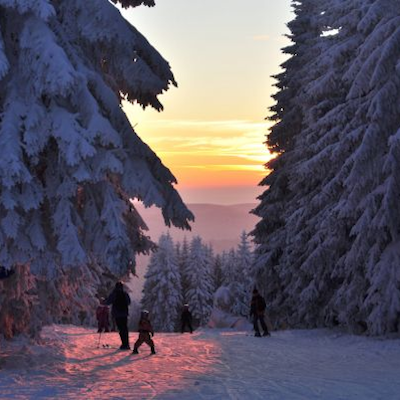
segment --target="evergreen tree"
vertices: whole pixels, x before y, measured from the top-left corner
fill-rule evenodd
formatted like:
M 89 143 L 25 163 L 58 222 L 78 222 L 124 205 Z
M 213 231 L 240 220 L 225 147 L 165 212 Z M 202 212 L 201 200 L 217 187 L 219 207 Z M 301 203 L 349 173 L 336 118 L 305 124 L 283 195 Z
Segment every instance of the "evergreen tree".
M 310 20 L 314 20 L 320 32 L 315 42 L 317 51 L 311 52 L 307 66 L 312 79 L 302 80 L 293 97 L 302 96 L 302 125 L 291 145 L 283 149 L 282 161 L 275 164 L 275 169 L 267 180 L 273 183 L 265 193 L 256 211 L 263 219 L 254 232 L 257 245 L 257 259 L 254 272 L 258 284 L 266 293 L 275 317 L 292 325 L 313 327 L 342 323 L 357 332 L 364 330 L 376 334 L 400 330 L 400 313 L 398 267 L 398 211 L 397 150 L 399 82 L 396 66 L 399 55 L 399 14 L 396 1 L 372 0 L 367 2 L 359 0 L 344 0 L 328 4 L 320 1 L 319 10 L 308 9 Z M 275 183 L 279 176 L 288 176 L 287 191 Z M 281 224 L 274 226 L 278 206 Z M 283 113 L 282 117 L 291 126 L 297 126 Z M 298 71 L 294 68 L 286 73 L 294 74 Z M 297 2 L 306 5 L 307 1 Z
M 215 261 L 214 250 L 211 244 L 207 244 L 209 245 L 204 245 L 205 256 L 207 265 L 206 269 L 209 273 L 211 277 L 211 289 L 213 293 L 214 293 L 216 289 L 214 273 L 214 269 L 213 269 Z
M 173 188 L 175 178 L 150 149 L 136 135 L 121 108 L 121 99 L 162 110 L 157 96 L 175 82 L 167 62 L 157 53 L 140 33 L 123 19 L 119 11 L 108 0 L 20 1 L 0 0 L 0 107 L 1 111 L 0 122 L 0 264 L 10 269 L 13 265 L 29 263 L 33 271 L 51 270 L 58 266 L 79 265 L 88 262 L 94 257 L 102 261 L 113 271 L 119 274 L 126 272 L 136 251 L 148 251 L 151 242 L 143 235 L 144 223 L 130 202 L 130 198 L 138 198 L 148 206 L 154 204 L 162 208 L 166 223 L 185 228 L 192 217 Z M 142 4 L 153 5 L 153 1 L 126 1 L 119 2 L 126 7 Z
M 222 256 L 223 266 L 223 286 L 227 286 L 236 280 L 237 276 L 236 271 L 236 252 L 234 248 L 231 248 L 228 252 L 224 252 Z
M 253 256 L 248 239 L 247 233 L 244 230 L 241 235 L 241 240 L 236 252 L 235 269 L 236 274 L 235 279 L 234 297 L 235 301 L 232 307 L 232 314 L 242 316 L 248 316 L 250 311 L 250 304 L 252 289 L 253 289 L 252 280 L 250 276 L 250 270 L 253 260 Z
M 73 300 L 75 281 L 66 277 L 68 266 L 78 267 L 77 275 L 85 276 L 86 291 L 95 294 L 104 271 L 120 276 L 135 268 L 134 258 L 136 253 L 150 251 L 152 244 L 144 233 L 146 225 L 131 202 L 133 198 L 141 200 L 146 206 L 155 205 L 161 208 L 166 224 L 186 228 L 192 217 L 172 185 L 177 181 L 151 150 L 135 133 L 121 107 L 122 100 L 139 103 L 142 107 L 151 106 L 160 111 L 163 107 L 156 97 L 176 82 L 168 64 L 136 29 L 125 21 L 116 7 L 108 0 L 63 0 L 59 1 L 37 0 L 0 1 L 0 203 L 0 265 L 8 269 L 20 269 L 15 275 L 24 280 L 19 283 L 12 279 L 2 284 L 1 295 L 13 292 L 7 285 L 24 286 L 26 282 L 33 286 L 30 292 L 43 288 L 42 283 L 29 276 L 26 266 L 38 276 L 44 274 L 63 283 L 57 288 L 64 291 L 65 302 Z M 112 0 L 124 7 L 155 4 L 153 0 Z M 10 320 L 16 311 L 2 302 L 1 313 Z M 26 328 L 16 324 L 14 333 Z M 32 326 L 37 325 L 32 314 Z M 104 266 L 100 270 L 92 265 Z
M 400 331 L 400 315 L 399 234 L 400 230 L 399 207 L 399 137 L 400 115 L 398 104 L 400 97 L 400 81 L 398 71 L 398 60 L 400 56 L 400 13 L 396 1 L 376 0 L 365 6 L 357 28 L 364 38 L 346 77 L 351 84 L 347 99 L 358 101 L 358 109 L 348 129 L 359 133 L 360 139 L 352 152 L 348 175 L 344 183 L 344 205 L 341 212 L 344 218 L 352 218 L 353 223 L 349 234 L 351 247 L 346 254 L 340 273 L 343 283 L 341 290 L 335 298 L 338 309 L 342 310 L 344 298 L 347 304 L 346 312 L 339 315 L 340 321 L 349 325 L 360 324 L 373 334 L 382 334 L 387 332 Z
M 214 281 L 214 286 L 217 290 L 223 283 L 223 267 L 222 256 L 218 253 L 215 257 L 214 262 L 212 268 L 212 274 Z
M 172 239 L 169 234 L 160 236 L 157 250 L 152 254 L 145 277 L 142 302 L 143 307 L 149 311 L 154 328 L 159 331 L 174 332 L 178 319 L 178 314 L 182 305 L 181 284 L 181 280 L 178 263 Z
M 322 31 L 320 17 L 322 0 L 293 1 L 294 12 L 297 17 L 288 25 L 291 31 L 289 38 L 293 41 L 291 45 L 283 49 L 283 53 L 292 56 L 282 64 L 284 71 L 275 77 L 278 81 L 276 85 L 279 90 L 274 97 L 277 103 L 270 109 L 273 113 L 270 119 L 276 122 L 267 138 L 267 144 L 270 152 L 278 156 L 265 165 L 271 173 L 259 184 L 269 188 L 259 197 L 260 203 L 253 212 L 261 218 L 252 233 L 257 246 L 256 250 L 258 255 L 253 268 L 253 272 L 258 285 L 263 290 L 268 302 L 275 302 L 279 307 L 279 312 L 282 313 L 282 304 L 292 297 L 285 295 L 281 288 L 287 286 L 292 277 L 291 271 L 283 267 L 281 260 L 287 248 L 288 235 L 285 216 L 288 206 L 296 193 L 291 186 L 292 177 L 297 159 L 302 154 L 297 151 L 298 136 L 302 133 L 306 110 L 304 106 L 304 85 L 311 81 L 312 68 L 309 66 L 321 50 L 318 45 Z
M 232 248 L 229 252 L 222 255 L 222 266 L 224 274 L 223 284 L 229 292 L 230 296 L 233 300 L 232 303 L 227 311 L 234 315 L 241 316 L 249 316 L 249 307 L 251 296 L 251 292 L 253 288 L 253 281 L 250 273 L 253 262 L 253 257 L 248 240 L 248 236 L 246 232 L 242 232 L 240 242 L 236 250 Z
M 193 317 L 201 326 L 207 323 L 212 310 L 213 286 L 209 258 L 207 254 L 207 250 L 199 236 L 197 236 L 192 239 L 190 246 L 189 261 L 186 266 L 185 273 L 187 284 L 185 295 L 185 301 L 189 304 Z
M 186 295 L 189 289 L 190 283 L 189 270 L 190 272 L 190 262 L 189 258 L 190 252 L 189 244 L 187 238 L 185 236 L 177 254 L 178 263 L 181 277 L 181 286 L 182 290 L 183 304 L 188 302 Z

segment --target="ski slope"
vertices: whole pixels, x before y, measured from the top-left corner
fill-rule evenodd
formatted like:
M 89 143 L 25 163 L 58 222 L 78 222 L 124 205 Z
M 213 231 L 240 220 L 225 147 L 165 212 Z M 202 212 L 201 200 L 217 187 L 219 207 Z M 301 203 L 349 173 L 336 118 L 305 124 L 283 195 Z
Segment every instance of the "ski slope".
M 157 354 L 151 357 L 149 348 L 143 345 L 138 356 L 118 350 L 119 340 L 117 333 L 103 334 L 98 348 L 99 335 L 88 329 L 72 326 L 56 326 L 45 327 L 42 343 L 34 345 L 23 339 L 0 343 L 0 399 L 155 399 L 280 399 L 296 400 L 322 399 L 326 400 L 353 399 L 400 399 L 400 340 L 383 340 L 351 336 L 326 330 L 273 332 L 270 338 L 255 338 L 248 333 L 228 330 L 202 330 L 191 334 L 158 334 L 154 336 Z M 136 338 L 137 333 L 130 333 L 131 345 Z

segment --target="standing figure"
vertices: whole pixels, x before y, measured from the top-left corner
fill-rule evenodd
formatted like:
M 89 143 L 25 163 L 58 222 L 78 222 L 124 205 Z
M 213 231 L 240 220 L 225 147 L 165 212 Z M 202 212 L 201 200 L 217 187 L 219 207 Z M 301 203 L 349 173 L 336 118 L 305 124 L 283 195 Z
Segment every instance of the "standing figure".
M 263 330 L 263 336 L 270 336 L 267 326 L 264 320 L 264 314 L 266 307 L 265 299 L 260 295 L 257 289 L 254 289 L 251 301 L 250 313 L 250 317 L 253 317 L 253 324 L 256 338 L 261 336 L 258 324 L 258 320 L 259 321 Z
M 98 306 L 96 310 L 96 318 L 98 322 L 98 333 L 105 332 L 109 332 L 109 307 L 105 304 L 105 300 L 106 299 L 102 298 L 100 299 L 100 303 Z
M 129 295 L 125 291 L 122 282 L 117 282 L 113 291 L 106 300 L 105 304 L 112 304 L 112 313 L 115 318 L 116 323 L 122 343 L 120 347 L 121 350 L 126 350 L 130 349 L 129 342 L 129 334 L 127 325 L 129 312 L 129 306 L 131 302 Z
M 188 326 L 190 333 L 193 333 L 192 322 L 192 315 L 190 311 L 189 310 L 189 305 L 185 303 L 181 314 L 181 332 L 184 333 L 186 325 L 187 326 Z
M 135 343 L 134 348 L 132 354 L 138 354 L 138 348 L 145 342 L 151 349 L 151 354 L 156 354 L 155 350 L 154 343 L 151 337 L 155 336 L 153 328 L 149 319 L 149 313 L 146 309 L 141 312 L 141 315 L 138 328 L 139 334 L 138 340 Z

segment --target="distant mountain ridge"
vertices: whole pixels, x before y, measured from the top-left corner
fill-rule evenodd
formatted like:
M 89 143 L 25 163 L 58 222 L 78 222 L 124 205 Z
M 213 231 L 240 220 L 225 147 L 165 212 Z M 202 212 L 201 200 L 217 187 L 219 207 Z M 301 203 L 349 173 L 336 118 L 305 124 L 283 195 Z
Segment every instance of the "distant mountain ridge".
M 155 243 L 162 233 L 169 232 L 175 241 L 182 241 L 185 236 L 188 240 L 195 235 L 201 236 L 205 241 L 203 242 L 212 244 L 216 252 L 220 252 L 236 246 L 239 242 L 239 238 L 242 231 L 250 232 L 258 221 L 259 218 L 249 212 L 256 207 L 256 204 L 250 203 L 227 205 L 223 205 L 200 203 L 186 204 L 195 216 L 195 222 L 191 224 L 193 230 L 189 231 L 185 231 L 175 228 L 167 228 L 164 223 L 160 210 L 154 207 L 146 208 L 140 203 L 135 206 L 149 228 L 149 235 Z

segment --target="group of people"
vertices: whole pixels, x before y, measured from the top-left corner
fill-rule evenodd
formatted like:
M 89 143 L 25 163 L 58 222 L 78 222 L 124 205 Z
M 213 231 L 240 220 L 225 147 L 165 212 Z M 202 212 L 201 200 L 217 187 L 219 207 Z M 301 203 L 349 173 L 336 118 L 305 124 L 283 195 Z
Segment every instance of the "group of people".
M 100 304 L 97 308 L 96 312 L 96 316 L 98 323 L 98 333 L 109 332 L 109 305 L 112 305 L 112 319 L 115 321 L 121 340 L 120 350 L 130 350 L 128 324 L 129 306 L 131 302 L 129 295 L 124 289 L 122 282 L 117 282 L 114 289 L 107 299 L 102 298 Z M 152 338 L 154 335 L 154 330 L 149 318 L 149 313 L 146 309 L 141 312 L 138 328 L 139 336 L 134 345 L 133 354 L 138 354 L 138 349 L 144 342 L 151 348 L 151 354 L 155 354 L 155 347 Z M 181 315 L 181 332 L 184 333 L 187 327 L 190 333 L 193 333 L 192 319 L 192 315 L 189 309 L 189 305 L 185 303 Z
M 108 306 L 112 304 L 112 317 L 118 329 L 121 341 L 120 350 L 130 350 L 128 324 L 129 306 L 131 302 L 129 295 L 124 289 L 122 282 L 117 282 L 114 289 L 107 299 L 101 299 L 101 303 L 96 310 L 96 315 L 98 323 L 98 333 L 109 332 L 109 312 Z M 266 336 L 270 336 L 269 331 L 264 319 L 266 304 L 264 299 L 256 288 L 254 288 L 250 306 L 250 317 L 253 321 L 253 325 L 256 337 Z M 146 309 L 141 312 L 138 328 L 139 336 L 134 345 L 133 354 L 138 354 L 138 349 L 144 342 L 151 348 L 151 354 L 155 354 L 155 346 L 152 338 L 154 335 L 154 330 L 149 318 L 149 313 Z M 187 329 L 193 334 L 192 315 L 189 309 L 189 305 L 185 303 L 181 315 L 181 334 Z M 262 336 L 259 327 L 259 323 L 263 331 Z

